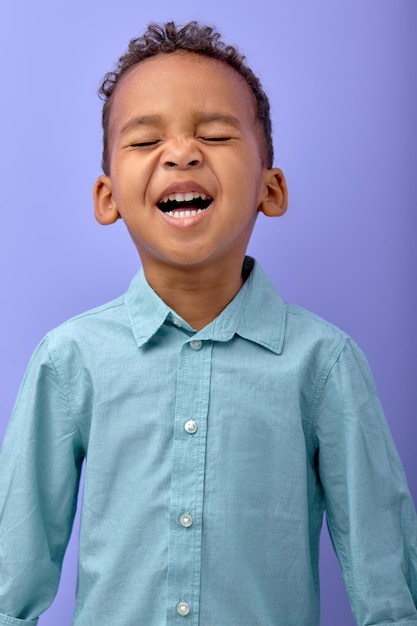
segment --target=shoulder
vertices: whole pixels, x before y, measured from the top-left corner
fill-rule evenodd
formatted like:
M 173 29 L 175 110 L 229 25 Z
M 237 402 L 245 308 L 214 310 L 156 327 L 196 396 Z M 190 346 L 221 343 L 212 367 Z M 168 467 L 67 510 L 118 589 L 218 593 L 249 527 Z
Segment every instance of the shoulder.
M 84 366 L 89 368 L 97 359 L 99 355 L 105 356 L 110 354 L 120 342 L 120 337 L 131 335 L 130 326 L 124 303 L 124 296 L 120 296 L 112 301 L 84 312 L 66 321 L 57 327 L 49 331 L 43 339 L 42 344 L 57 368 L 64 363 L 71 364 L 76 368 Z
M 341 390 L 347 383 L 351 393 L 353 387 L 359 389 L 363 384 L 369 390 L 374 388 L 373 377 L 365 354 L 352 337 L 338 327 L 313 313 L 293 304 L 287 304 L 287 334 L 286 338 L 288 349 L 293 348 L 293 352 L 303 353 L 307 358 L 311 370 L 317 372 L 319 384 L 324 384 L 331 374 L 331 379 Z
M 286 302 L 286 339 L 307 345 L 316 344 L 336 345 L 342 347 L 347 341 L 352 339 L 347 333 L 332 323 L 312 312 L 302 307 L 295 304 Z
M 46 337 L 49 342 L 58 342 L 64 339 L 91 332 L 95 329 L 106 328 L 107 325 L 111 325 L 118 322 L 123 323 L 125 317 L 124 308 L 124 296 L 121 296 L 109 302 L 79 314 L 67 320 L 47 333 Z
M 350 377 L 353 371 L 368 369 L 366 359 L 354 340 L 346 332 L 327 320 L 297 305 L 286 303 L 286 329 L 283 354 L 293 366 L 303 370 L 308 380 L 315 385 L 317 394 L 338 363 L 338 370 L 342 377 Z

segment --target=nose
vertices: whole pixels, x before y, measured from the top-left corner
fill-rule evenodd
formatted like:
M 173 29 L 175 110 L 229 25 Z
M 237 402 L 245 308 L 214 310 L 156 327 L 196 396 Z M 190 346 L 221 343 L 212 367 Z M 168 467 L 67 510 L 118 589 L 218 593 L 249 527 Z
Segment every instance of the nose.
M 167 168 L 187 169 L 199 166 L 203 160 L 202 153 L 196 140 L 192 138 L 188 139 L 183 138 L 168 141 L 162 155 L 162 165 Z

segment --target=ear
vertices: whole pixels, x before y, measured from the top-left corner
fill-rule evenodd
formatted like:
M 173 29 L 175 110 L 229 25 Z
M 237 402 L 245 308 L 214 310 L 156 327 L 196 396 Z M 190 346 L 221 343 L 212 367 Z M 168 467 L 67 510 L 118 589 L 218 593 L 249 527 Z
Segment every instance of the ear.
M 93 188 L 94 208 L 95 217 L 98 222 L 103 225 L 108 225 L 114 223 L 121 217 L 115 202 L 112 191 L 112 183 L 110 177 L 102 175 L 97 180 Z
M 288 193 L 285 178 L 283 172 L 277 168 L 264 170 L 264 194 L 258 207 L 258 211 L 263 213 L 267 216 L 280 216 L 284 214 L 287 208 L 288 200 Z

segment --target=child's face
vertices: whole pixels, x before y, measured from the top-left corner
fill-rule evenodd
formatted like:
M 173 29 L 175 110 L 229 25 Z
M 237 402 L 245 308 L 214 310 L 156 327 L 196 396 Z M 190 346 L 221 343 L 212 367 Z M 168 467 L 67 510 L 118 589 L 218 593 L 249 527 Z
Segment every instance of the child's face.
M 259 209 L 264 211 L 271 174 L 277 182 L 277 171 L 281 177 L 281 186 L 286 186 L 280 170 L 268 170 L 263 166 L 261 132 L 256 120 L 252 92 L 238 73 L 223 63 L 190 53 L 173 53 L 149 58 L 131 69 L 121 80 L 113 97 L 109 134 L 110 177 L 100 176 L 95 187 L 96 217 L 102 223 L 109 223 L 120 217 L 124 220 L 141 257 L 145 271 L 168 265 L 178 267 L 223 264 L 244 255 Z M 179 204 L 168 203 L 174 198 Z

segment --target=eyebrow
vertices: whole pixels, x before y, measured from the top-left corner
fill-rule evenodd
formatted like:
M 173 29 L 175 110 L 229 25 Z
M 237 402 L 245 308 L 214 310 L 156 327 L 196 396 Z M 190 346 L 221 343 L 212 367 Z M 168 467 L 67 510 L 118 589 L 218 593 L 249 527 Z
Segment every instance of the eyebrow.
M 237 129 L 241 129 L 241 124 L 238 118 L 232 115 L 218 112 L 214 112 L 212 113 L 202 114 L 198 116 L 198 123 L 201 124 L 208 123 L 207 124 L 219 122 L 233 127 Z M 143 126 L 156 126 L 162 122 L 162 116 L 154 114 L 156 115 L 148 115 L 138 116 L 131 119 L 123 126 L 120 132 L 123 135 L 133 130 Z
M 129 120 L 122 128 L 120 132 L 121 132 L 122 136 L 130 131 L 142 126 L 154 126 L 161 122 L 161 117 L 158 115 L 146 115 L 142 116 L 135 117 Z
M 224 123 L 237 129 L 241 129 L 241 124 L 238 118 L 232 115 L 228 114 L 213 112 L 215 113 L 202 114 L 199 118 L 199 123 L 206 123 L 219 122 Z

